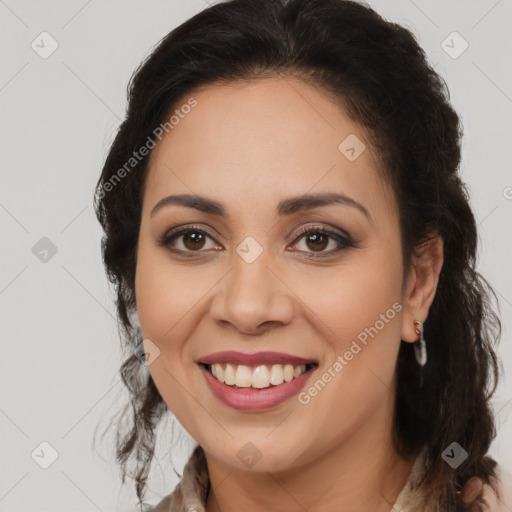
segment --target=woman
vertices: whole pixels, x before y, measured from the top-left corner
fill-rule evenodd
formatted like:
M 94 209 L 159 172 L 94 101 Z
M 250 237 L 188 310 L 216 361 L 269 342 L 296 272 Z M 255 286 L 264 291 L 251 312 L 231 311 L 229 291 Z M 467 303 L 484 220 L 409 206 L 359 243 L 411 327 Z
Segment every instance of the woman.
M 502 327 L 490 300 L 496 296 L 487 282 L 475 269 L 477 230 L 465 187 L 458 176 L 461 132 L 459 118 L 447 101 L 447 90 L 409 31 L 383 19 L 367 6 L 344 0 L 231 0 L 205 9 L 167 35 L 134 75 L 130 86 L 128 111 L 108 155 L 96 192 L 96 211 L 105 233 L 102 248 L 108 276 L 117 289 L 117 306 L 128 356 L 120 371 L 131 395 L 129 431 L 118 437 L 117 456 L 124 470 L 129 458 L 135 458 L 137 493 L 141 506 L 159 421 L 170 411 L 198 444 L 176 489 L 151 511 L 211 511 L 241 510 L 447 511 L 496 509 L 500 493 L 497 463 L 486 455 L 496 431 L 489 401 L 499 375 L 494 349 Z

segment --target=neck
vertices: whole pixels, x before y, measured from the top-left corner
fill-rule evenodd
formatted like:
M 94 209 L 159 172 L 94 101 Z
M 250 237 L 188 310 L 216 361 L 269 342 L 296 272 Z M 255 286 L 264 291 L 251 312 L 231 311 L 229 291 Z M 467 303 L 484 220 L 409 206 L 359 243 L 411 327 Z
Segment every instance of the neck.
M 304 466 L 277 473 L 259 473 L 235 470 L 206 453 L 210 481 L 210 489 L 206 506 L 207 512 L 238 512 L 242 510 L 261 512 L 276 510 L 319 512 L 368 512 L 389 512 L 406 482 L 415 459 L 403 460 L 393 448 L 392 437 L 393 428 L 389 413 L 384 410 L 380 419 L 375 418 L 356 430 L 350 438 L 344 440 Z

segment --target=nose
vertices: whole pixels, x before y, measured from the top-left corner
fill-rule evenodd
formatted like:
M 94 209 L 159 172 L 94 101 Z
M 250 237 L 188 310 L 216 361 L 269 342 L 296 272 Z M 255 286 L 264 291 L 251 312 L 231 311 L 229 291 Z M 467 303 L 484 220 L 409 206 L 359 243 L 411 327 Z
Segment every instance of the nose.
M 270 265 L 263 252 L 255 261 L 249 263 L 237 255 L 235 256 L 232 268 L 216 287 L 217 292 L 210 306 L 210 312 L 215 322 L 222 327 L 231 326 L 241 333 L 254 335 L 261 334 L 267 330 L 280 326 L 284 326 L 292 321 L 295 311 L 293 299 L 294 295 L 289 286 L 294 283 L 286 283 Z

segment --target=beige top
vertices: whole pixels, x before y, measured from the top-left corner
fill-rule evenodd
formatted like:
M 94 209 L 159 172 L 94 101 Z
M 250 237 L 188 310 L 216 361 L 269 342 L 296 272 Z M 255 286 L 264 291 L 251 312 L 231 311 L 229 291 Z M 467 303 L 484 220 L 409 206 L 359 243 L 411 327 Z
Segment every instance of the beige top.
M 155 507 L 148 512 L 205 512 L 209 483 L 209 479 L 205 455 L 201 446 L 197 445 L 185 466 L 182 477 L 172 493 L 163 498 Z M 423 493 L 415 492 L 418 487 L 417 483 L 424 473 L 424 451 L 422 451 L 415 460 L 408 478 L 402 490 L 389 512 L 427 512 L 423 505 Z M 489 506 L 485 511 L 503 510 L 498 508 L 494 495 L 490 487 L 486 485 L 484 489 L 484 496 Z

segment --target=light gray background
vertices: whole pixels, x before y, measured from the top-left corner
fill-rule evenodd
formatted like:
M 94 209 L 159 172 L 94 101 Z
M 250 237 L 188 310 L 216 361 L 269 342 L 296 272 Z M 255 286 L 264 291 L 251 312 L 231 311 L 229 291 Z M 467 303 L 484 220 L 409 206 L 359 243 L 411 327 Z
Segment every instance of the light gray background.
M 108 453 L 111 440 L 91 449 L 95 427 L 103 428 L 123 389 L 118 374 L 120 359 L 112 295 L 107 286 L 100 254 L 101 231 L 92 208 L 93 191 L 108 147 L 124 114 L 127 82 L 138 63 L 167 32 L 207 5 L 204 0 L 170 1 L 42 1 L 0 0 L 0 44 L 3 50 L 0 77 L 2 184 L 0 197 L 1 255 L 0 293 L 2 336 L 0 419 L 1 443 L 0 468 L 0 511 L 136 511 L 132 486 L 121 488 L 117 466 Z M 479 224 L 481 242 L 479 270 L 493 283 L 500 297 L 504 331 L 500 350 L 505 374 L 495 398 L 499 431 L 490 453 L 505 467 L 512 467 L 512 350 L 509 342 L 512 323 L 511 223 L 512 219 L 512 176 L 510 168 L 512 97 L 511 46 L 512 0 L 454 1 L 387 0 L 371 2 L 379 13 L 410 28 L 448 84 L 453 104 L 461 116 L 465 129 L 462 166 Z M 169 422 L 151 474 L 149 500 L 156 502 L 178 482 L 169 462 L 171 426 Z M 60 46 L 45 60 L 30 47 L 44 30 L 50 33 Z M 468 42 L 469 48 L 456 59 L 447 54 L 441 44 L 455 30 Z M 176 469 L 180 472 L 193 444 L 178 426 L 182 441 L 172 454 Z M 58 252 L 44 264 L 31 250 L 42 237 L 50 238 Z M 35 448 L 41 461 L 51 452 L 39 444 L 46 440 L 59 454 L 49 469 L 43 469 L 30 457 Z M 450 38 L 444 43 L 459 51 L 461 40 Z

